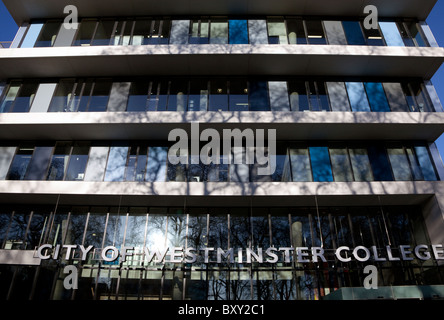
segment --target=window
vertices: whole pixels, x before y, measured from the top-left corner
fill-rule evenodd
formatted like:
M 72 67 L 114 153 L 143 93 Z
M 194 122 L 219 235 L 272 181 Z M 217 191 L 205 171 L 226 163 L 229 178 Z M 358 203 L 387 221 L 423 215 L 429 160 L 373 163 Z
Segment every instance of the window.
M 322 21 L 314 20 L 308 20 L 304 22 L 306 27 L 307 33 L 308 43 L 311 44 L 327 44 L 326 39 L 325 33 L 323 28 Z
M 314 81 L 310 81 L 308 82 L 309 96 L 310 106 L 312 111 L 330 111 L 330 108 L 328 99 L 324 82 Z
M 208 44 L 209 42 L 209 26 L 210 24 L 208 19 L 203 19 L 199 20 L 191 20 L 190 24 L 189 43 L 190 44 Z
M 381 30 L 380 32 L 379 28 L 375 29 L 369 28 L 371 29 L 362 28 L 364 35 L 364 36 L 366 40 L 366 44 L 370 46 L 384 46 L 385 44 L 382 35 Z
M 148 111 L 163 111 L 167 110 L 168 95 L 168 91 L 169 85 L 168 81 L 152 81 L 150 83 L 148 99 Z
M 248 98 L 248 84 L 246 79 L 230 79 L 230 84 L 229 91 L 230 89 L 229 98 L 229 111 L 248 111 L 249 107 Z
M 114 34 L 114 30 L 115 22 L 114 20 L 101 20 L 98 24 L 92 41 L 91 44 L 93 46 L 101 46 L 110 45 L 111 43 L 111 39 Z
M 7 93 L 4 96 L 3 100 L 0 106 L 0 113 L 13 112 L 28 112 L 31 106 L 38 88 L 39 84 L 33 81 L 26 81 L 22 82 L 14 81 L 10 83 Z
M 361 27 L 360 23 L 357 21 L 344 21 L 342 22 L 347 41 L 349 45 L 366 45 L 366 43 Z
M 110 150 L 106 170 L 105 174 L 104 181 L 124 181 L 124 176 L 126 167 L 129 148 L 128 146 L 114 146 L 110 148 Z
M 329 155 L 327 147 L 309 147 L 309 150 L 313 175 L 313 181 L 317 181 L 322 182 L 326 181 L 330 182 L 333 181 L 333 177 L 331 167 Z
M 407 22 L 398 22 L 397 24 L 402 38 L 404 42 L 405 46 L 414 46 L 423 47 L 428 46 L 420 30 L 419 25 L 415 22 L 409 21 L 405 21 Z
M 109 99 L 112 83 L 111 79 L 98 79 L 94 82 L 91 80 L 87 80 L 83 85 L 82 96 L 79 103 L 77 111 L 82 112 L 101 112 L 106 111 Z
M 427 181 L 434 181 L 438 180 L 433 164 L 428 151 L 427 147 L 423 146 L 417 146 L 413 147 L 416 158 L 420 167 L 423 178 Z M 413 151 L 410 152 L 413 153 Z
M 303 21 L 299 19 L 287 19 L 288 41 L 289 44 L 307 44 L 307 40 L 305 31 Z
M 404 46 L 404 43 L 402 38 L 401 37 L 400 32 L 395 22 L 379 22 L 379 25 L 384 36 L 385 43 L 389 46 Z
M 309 111 L 310 109 L 308 99 L 307 90 L 304 81 L 292 81 L 288 83 L 289 97 L 291 109 L 293 111 Z
M 232 44 L 247 44 L 249 43 L 248 32 L 248 25 L 247 20 L 230 20 L 228 21 L 229 27 L 229 43 Z
M 248 92 L 249 96 L 250 111 L 269 111 L 270 109 L 268 92 L 267 83 L 266 81 L 249 81 L 249 88 Z
M 352 111 L 356 112 L 361 111 L 370 111 L 370 107 L 367 98 L 364 88 L 363 84 L 360 82 L 347 82 L 345 83 L 346 85 L 347 91 L 352 109 Z
M 213 19 L 211 20 L 210 29 L 210 39 L 209 43 L 212 44 L 227 44 L 228 42 L 228 20 L 222 19 Z
M 290 160 L 292 176 L 292 180 L 296 182 L 300 182 L 313 181 L 311 171 L 309 155 L 308 149 L 304 148 L 292 147 L 289 152 L 290 156 Z
M 408 160 L 403 148 L 401 147 L 395 147 L 391 148 L 387 148 L 388 157 L 389 157 L 395 180 L 400 181 L 411 181 L 412 179 L 411 173 Z
M 373 181 L 373 176 L 370 164 L 370 161 L 368 157 L 367 150 L 362 148 L 353 148 L 349 149 L 350 159 L 352 165 L 354 178 L 355 181 Z
M 63 180 L 68 163 L 71 151 L 71 142 L 57 142 L 52 157 L 49 167 L 47 175 L 46 180 Z
M 215 79 L 210 81 L 210 86 L 209 107 L 209 111 L 228 111 L 228 103 L 227 80 L 223 79 Z
M 168 148 L 160 146 L 150 146 L 148 149 L 148 160 L 146 172 L 146 181 L 154 182 L 155 181 L 166 181 L 167 168 Z
M 208 92 L 209 94 L 208 86 L 208 81 L 205 79 L 195 79 L 190 82 L 190 90 L 188 100 L 188 111 L 207 111 L 208 105 Z
M 113 35 L 112 34 L 111 43 L 113 45 L 121 45 L 126 46 L 130 44 L 131 40 L 131 34 L 133 27 L 134 21 L 117 21 L 116 29 Z
M 54 44 L 60 28 L 61 26 L 61 22 L 57 21 L 50 21 L 45 23 L 39 36 L 34 46 L 35 47 L 52 47 Z
M 364 84 L 369 102 L 370 104 L 371 110 L 375 112 L 390 112 L 390 108 L 385 94 L 384 89 L 381 83 L 377 82 L 365 82 Z
M 188 89 L 188 81 L 179 79 L 170 82 L 170 90 L 168 100 L 168 111 L 186 111 L 187 107 Z
M 62 79 L 58 84 L 51 102 L 50 106 L 48 110 L 50 112 L 63 112 L 74 111 L 72 109 L 74 104 L 75 90 L 77 84 L 74 79 Z
M 70 181 L 82 181 L 84 177 L 86 167 L 88 159 L 90 146 L 89 147 L 89 143 L 75 143 L 73 147 L 66 174 L 65 180 Z
M 402 88 L 404 92 L 407 102 L 410 108 L 410 111 L 415 112 L 433 112 L 433 107 L 431 103 L 424 87 L 422 83 L 416 82 L 412 82 L 408 83 L 401 83 Z
M 73 46 L 87 46 L 91 45 L 91 43 L 97 24 L 97 20 L 82 20 L 79 26 L 79 28 L 77 32 L 76 38 L 73 43 Z
M 268 31 L 268 39 L 270 44 L 288 44 L 287 33 L 284 19 L 282 18 L 275 18 L 271 19 L 268 19 L 267 23 Z
M 332 167 L 334 179 L 334 181 L 353 181 L 353 176 L 351 164 L 349 159 L 348 154 L 347 148 L 329 148 Z
M 131 85 L 129 93 L 127 107 L 127 111 L 131 112 L 132 111 L 146 111 L 147 107 L 148 93 L 149 86 L 149 82 L 132 82 Z
M 34 146 L 25 145 L 18 148 L 9 169 L 9 171 L 6 180 L 24 180 L 29 165 L 31 161 L 32 155 L 34 151 Z

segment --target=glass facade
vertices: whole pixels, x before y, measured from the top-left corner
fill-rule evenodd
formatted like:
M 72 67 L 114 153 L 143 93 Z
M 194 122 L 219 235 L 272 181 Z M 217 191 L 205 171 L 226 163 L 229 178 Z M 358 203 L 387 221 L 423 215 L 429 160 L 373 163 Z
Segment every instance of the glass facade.
M 118 90 L 113 95 L 112 86 L 127 83 L 115 78 L 59 79 L 48 108 L 48 112 L 94 112 L 117 111 L 137 112 L 156 111 L 325 111 L 380 112 L 436 112 L 424 83 L 419 80 L 397 81 L 345 81 L 340 78 L 325 79 L 319 78 L 286 78 L 274 79 L 246 77 L 173 77 L 165 78 L 147 77 L 135 79 L 129 82 L 129 90 Z M 0 112 L 29 112 L 40 83 L 36 80 L 11 80 L 0 98 Z M 110 101 L 119 101 L 115 107 L 109 107 Z M 346 90 L 337 89 L 345 86 Z
M 274 155 L 267 147 L 264 154 L 270 163 L 257 162 L 249 164 L 245 161 L 238 163 L 234 152 L 230 163 L 226 155 L 221 154 L 219 164 L 214 161 L 206 165 L 199 157 L 199 163 L 193 163 L 191 155 L 187 155 L 187 163 L 173 164 L 169 162 L 168 153 L 171 143 L 149 142 L 63 142 L 23 143 L 18 146 L 7 171 L 6 180 L 50 180 L 83 181 L 89 165 L 93 171 L 103 167 L 103 178 L 93 180 L 110 182 L 125 181 L 180 181 L 199 182 L 238 181 L 240 175 L 247 181 L 265 181 L 296 182 L 313 181 L 317 182 L 348 181 L 439 181 L 426 143 L 422 142 L 409 143 L 403 142 L 394 143 L 368 142 L 289 142 L 279 141 Z M 262 166 L 270 164 L 272 156 L 275 160 L 275 171 L 267 175 L 259 174 L 257 170 Z M 95 148 L 104 148 L 108 151 L 98 160 L 92 155 Z M 246 149 L 242 147 L 245 154 Z
M 80 20 L 79 28 L 72 42 L 72 46 L 147 45 L 170 44 L 170 39 L 174 37 L 174 25 L 176 21 L 186 22 L 189 29 L 186 34 L 179 34 L 186 36 L 185 43 L 190 44 L 250 44 L 250 36 L 254 37 L 257 30 L 249 28 L 249 20 L 236 17 L 220 17 L 202 16 L 200 17 L 181 17 L 177 19 L 169 17 L 147 17 L 111 19 L 97 19 L 89 18 Z M 383 46 L 411 46 L 424 47 L 429 45 L 417 21 L 410 20 L 398 21 L 381 21 L 377 29 L 364 29 L 362 20 L 328 20 L 340 23 L 340 29 L 336 29 L 328 36 L 330 26 L 325 21 L 308 17 L 274 16 L 261 18 L 267 25 L 265 32 L 269 44 L 294 45 L 300 44 L 319 45 L 337 44 L 337 36 L 345 35 L 343 44 L 354 45 Z M 45 22 L 34 22 L 30 24 L 28 34 L 20 47 L 52 47 L 61 29 L 62 21 L 49 20 Z
M 419 207 L 413 206 L 327 207 L 236 207 L 231 208 L 207 207 L 116 207 L 60 206 L 55 209 L 45 206 L 3 206 L 0 215 L 0 241 L 2 249 L 31 250 L 43 244 L 94 246 L 83 260 L 78 249 L 68 254 L 62 248 L 57 260 L 43 260 L 38 267 L 1 265 L 0 277 L 1 299 L 62 300 L 66 299 L 91 300 L 115 299 L 128 300 L 169 300 L 173 299 L 214 300 L 309 300 L 329 299 L 331 293 L 342 288 L 361 286 L 365 275 L 362 271 L 365 263 L 354 259 L 349 262 L 339 261 L 333 251 L 342 246 L 376 247 L 379 259 L 386 258 L 384 262 L 371 258 L 371 263 L 378 265 L 380 287 L 411 285 L 444 285 L 444 270 L 432 260 L 422 260 L 412 256 L 411 260 L 387 260 L 386 246 L 390 246 L 393 257 L 400 257 L 399 245 L 429 244 Z M 172 250 L 178 247 L 199 249 L 193 263 L 172 263 L 168 253 L 163 260 L 149 260 L 144 251 L 147 247 L 168 248 Z M 317 262 L 291 259 L 277 249 L 292 247 L 323 247 L 325 262 L 320 258 Z M 78 290 L 64 290 L 62 267 L 58 261 L 76 266 L 79 276 Z M 134 247 L 126 259 L 107 262 L 102 258 L 101 250 L 110 244 L 118 248 Z M 259 263 L 251 252 L 272 247 L 275 255 Z M 224 254 L 229 249 L 244 255 L 233 260 L 211 249 L 205 256 L 205 248 L 221 248 Z

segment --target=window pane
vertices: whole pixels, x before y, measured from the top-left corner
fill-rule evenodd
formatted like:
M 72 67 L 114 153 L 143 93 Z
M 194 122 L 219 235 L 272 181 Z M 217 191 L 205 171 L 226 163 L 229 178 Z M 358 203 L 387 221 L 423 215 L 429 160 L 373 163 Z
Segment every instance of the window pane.
M 385 148 L 380 146 L 371 146 L 367 148 L 368 152 L 368 155 L 372 169 L 375 181 L 392 181 L 393 179 L 392 173 L 390 169 L 390 164 L 389 160 L 387 156 L 387 152 Z
M 310 147 L 309 150 L 311 161 L 313 176 L 313 181 L 321 181 L 319 182 L 328 181 L 333 181 L 331 166 L 329 157 L 328 148 L 326 147 Z
M 329 148 L 334 178 L 334 181 L 353 181 L 353 177 L 352 170 L 349 159 L 347 149 L 345 148 Z
M 248 85 L 246 79 L 234 79 L 230 81 L 229 107 L 230 111 L 248 111 Z
M 123 181 L 124 177 L 129 147 L 123 146 L 116 146 L 110 148 L 108 160 L 104 181 Z
M 57 142 L 50 164 L 46 180 L 63 180 L 66 168 L 67 168 L 71 149 L 71 142 Z
M 213 20 L 211 21 L 210 40 L 210 44 L 227 44 L 228 42 L 228 22 L 227 20 L 223 20 L 219 21 L 217 20 Z
M 293 181 L 298 182 L 312 181 L 312 179 L 308 149 L 304 148 L 290 148 L 290 159 L 292 171 L 292 177 Z
M 167 110 L 167 102 L 169 97 L 168 95 L 169 85 L 168 81 L 153 81 L 151 84 L 150 88 L 150 92 L 148 104 L 148 110 L 151 111 L 157 110 L 158 111 L 163 111 Z
M 304 26 L 302 20 L 294 19 L 287 19 L 287 23 L 288 35 L 289 44 L 306 44 L 307 42 Z
M 408 158 L 411 168 L 413 176 L 413 179 L 418 181 L 424 180 L 424 176 L 423 175 L 415 154 L 414 149 L 413 149 L 409 147 L 405 148 Z
M 148 44 L 148 41 L 151 28 L 151 20 L 136 20 L 133 32 L 132 43 L 130 44 L 135 45 L 144 45 Z
M 328 97 L 326 90 L 325 83 L 320 81 L 319 80 L 316 84 L 317 91 L 320 107 L 321 110 L 324 111 L 330 111 L 330 105 Z
M 435 172 L 434 167 L 429 155 L 427 148 L 423 146 L 416 146 L 414 148 L 422 173 L 424 177 L 424 180 L 429 181 L 434 181 L 438 180 L 438 179 Z
M 34 47 L 51 47 L 53 46 L 60 28 L 61 24 L 60 22 L 47 22 L 43 27 L 43 28 L 38 39 L 35 44 Z
M 268 94 L 267 81 L 249 81 L 249 102 L 250 106 L 249 111 L 268 111 L 270 110 Z
M 133 21 L 117 21 L 116 24 L 116 29 L 114 33 L 111 37 L 111 45 L 121 45 L 126 46 L 130 44 L 131 33 L 133 25 Z
M 20 88 L 20 83 L 16 82 L 11 82 L 7 92 L 4 97 L 0 108 L 0 113 L 5 113 L 10 111 L 10 109 L 14 102 Z
M 310 110 L 309 106 L 306 86 L 304 81 L 293 81 L 288 83 L 289 91 L 289 96 L 291 108 L 292 111 L 306 111 Z
M 97 21 L 93 20 L 83 20 L 80 24 L 79 29 L 77 33 L 76 39 L 73 44 L 73 46 L 89 46 L 91 43 L 92 38 L 96 27 Z
M 167 163 L 167 159 L 168 147 L 148 147 L 148 161 L 146 173 L 146 181 L 152 181 L 150 182 L 159 181 L 166 181 Z
M 28 112 L 31 106 L 35 96 L 35 94 L 37 90 L 39 85 L 38 83 L 28 82 L 24 82 L 21 87 L 20 89 L 10 112 Z
M 188 81 L 184 80 L 175 80 L 170 82 L 170 91 L 168 101 L 168 111 L 186 111 L 187 102 L 188 86 Z
M 422 47 L 426 47 L 427 45 L 420 32 L 418 24 L 414 22 L 406 22 L 405 24 L 411 36 L 414 40 L 415 41 L 417 46 Z
M 358 21 L 344 21 L 342 22 L 344 29 L 344 31 L 346 35 L 347 41 L 349 45 L 366 45 L 366 42 L 364 38 L 360 24 Z
M 287 34 L 284 20 L 283 19 L 269 19 L 267 23 L 268 27 L 268 35 L 269 43 L 272 44 L 288 44 Z
M 368 46 L 384 46 L 385 44 L 383 40 L 382 35 L 379 29 L 374 29 L 370 28 L 370 29 L 363 28 L 364 35 Z
M 159 32 L 159 39 L 158 44 L 168 44 L 171 30 L 171 20 L 162 20 Z
M 404 151 L 403 148 L 387 148 L 387 152 L 390 160 L 395 180 L 402 181 L 408 181 L 412 180 L 409 164 L 408 160 Z
M 137 165 L 135 169 L 135 181 L 144 181 L 146 172 L 148 155 L 148 150 L 147 146 L 141 145 L 143 146 L 139 146 L 138 154 L 137 159 Z
M 18 148 L 10 167 L 9 172 L 6 179 L 9 180 L 24 180 L 29 164 L 31 160 L 34 149 L 34 146 L 23 146 Z
M 248 44 L 249 42 L 248 37 L 248 33 L 247 20 L 229 20 L 229 43 L 232 44 Z
M 305 21 L 307 32 L 308 43 L 311 44 L 326 44 L 326 39 L 323 27 L 321 21 L 309 20 L 310 21 Z
M 109 45 L 113 34 L 115 22 L 114 20 L 103 20 L 99 22 L 92 44 L 94 46 Z
M 127 111 L 146 111 L 148 95 L 149 82 L 132 82 L 131 85 L 128 98 Z
M 379 22 L 379 25 L 383 33 L 385 41 L 387 45 L 388 46 L 404 46 L 404 42 L 403 41 L 396 23 L 394 22 Z
M 222 79 L 215 79 L 210 82 L 210 88 L 209 107 L 209 111 L 228 111 L 228 104 L 227 85 L 227 81 Z
M 390 112 L 390 108 L 383 88 L 381 83 L 377 82 L 366 82 L 364 84 L 369 101 L 371 108 L 372 111 L 377 112 Z
M 417 106 L 420 112 L 433 112 L 433 108 L 430 102 L 427 94 L 423 85 L 419 82 L 410 82 L 409 85 L 416 101 Z
M 367 97 L 365 92 L 363 84 L 360 82 L 345 82 L 350 102 L 352 109 L 352 111 L 358 112 L 359 111 L 370 111 L 370 107 L 368 103 Z
M 76 93 L 80 93 L 79 94 L 78 98 L 75 98 L 75 102 L 74 106 L 73 111 L 83 112 L 87 111 L 89 101 L 90 101 L 91 92 L 93 88 L 93 80 L 89 79 L 84 82 L 82 81 L 81 80 L 77 86 L 78 90 L 76 88 Z
M 75 84 L 75 79 L 68 79 L 66 80 L 62 80 L 58 83 L 57 88 L 52 99 L 49 109 L 49 112 L 63 112 L 72 111 L 71 106 L 72 106 L 73 92 Z
M 195 79 L 190 81 L 190 89 L 188 105 L 188 111 L 207 111 L 208 103 L 208 81 L 205 79 Z
M 94 84 L 93 92 L 92 92 L 88 109 L 89 112 L 99 112 L 106 111 L 109 99 L 111 89 L 112 85 L 112 81 L 103 79 L 104 80 L 97 80 Z
M 373 181 L 373 176 L 369 160 L 366 149 L 349 149 L 350 158 L 352 165 L 354 176 L 355 181 Z
M 70 181 L 79 181 L 83 180 L 86 166 L 87 164 L 89 152 L 89 144 L 85 143 L 76 143 L 73 148 L 72 153 L 70 158 L 65 180 Z

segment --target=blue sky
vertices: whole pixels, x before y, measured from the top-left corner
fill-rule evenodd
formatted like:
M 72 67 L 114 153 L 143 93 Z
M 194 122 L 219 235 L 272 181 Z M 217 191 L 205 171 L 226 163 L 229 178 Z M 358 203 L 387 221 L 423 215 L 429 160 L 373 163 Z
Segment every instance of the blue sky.
M 444 46 L 444 0 L 439 0 L 433 9 L 427 20 L 427 22 L 431 28 L 434 35 L 440 46 Z M 0 41 L 12 41 L 18 28 L 3 4 L 0 0 Z M 444 105 L 444 65 L 442 65 L 438 72 L 433 76 L 432 81 L 442 102 Z M 436 142 L 438 148 L 444 160 L 444 133 Z

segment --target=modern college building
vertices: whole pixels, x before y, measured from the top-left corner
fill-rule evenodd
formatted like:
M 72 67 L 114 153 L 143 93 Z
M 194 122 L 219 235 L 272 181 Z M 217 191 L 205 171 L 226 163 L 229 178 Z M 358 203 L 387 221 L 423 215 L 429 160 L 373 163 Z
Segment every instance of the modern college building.
M 381 299 L 444 299 L 444 166 L 434 142 L 444 131 L 444 110 L 430 80 L 444 60 L 444 53 L 425 21 L 437 0 L 377 1 L 378 19 L 374 29 L 364 28 L 364 7 L 375 1 L 279 0 L 270 1 L 212 0 L 41 1 L 3 0 L 19 27 L 13 42 L 0 50 L 0 300 L 340 300 Z M 230 154 L 210 154 L 221 162 L 208 164 L 189 155 L 186 163 L 171 163 L 167 152 L 176 141 L 167 138 L 173 129 L 182 129 L 200 149 L 211 139 L 192 140 L 193 124 L 214 134 L 237 129 L 246 137 Z M 249 151 L 263 150 L 274 162 L 275 170 L 266 176 L 258 172 L 265 164 L 255 159 L 253 163 L 231 161 L 245 158 Z M 247 145 L 250 132 L 267 136 L 264 147 Z M 369 290 L 365 286 L 367 265 L 376 266 L 377 276 Z M 74 5 L 79 14 L 78 26 L 62 23 Z M 271 147 L 274 131 L 276 136 L 275 148 Z

